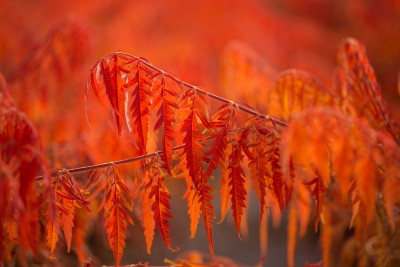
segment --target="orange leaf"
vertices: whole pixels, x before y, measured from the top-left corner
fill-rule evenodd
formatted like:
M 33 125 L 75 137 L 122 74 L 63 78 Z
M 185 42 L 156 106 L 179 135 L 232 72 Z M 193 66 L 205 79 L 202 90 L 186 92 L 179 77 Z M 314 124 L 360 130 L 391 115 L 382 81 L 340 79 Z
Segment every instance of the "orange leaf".
M 212 229 L 213 219 L 215 219 L 215 215 L 213 209 L 212 203 L 211 202 L 213 190 L 210 184 L 209 184 L 205 181 L 204 181 L 200 184 L 199 191 L 199 200 L 202 216 L 203 223 L 205 228 L 208 239 L 209 247 L 210 251 L 213 256 L 215 255 L 214 251 L 214 247 L 213 234 Z
M 139 149 L 139 154 L 146 154 L 147 132 L 148 132 L 150 113 L 150 104 L 151 88 L 152 84 L 153 74 L 148 67 L 143 64 L 138 59 L 136 67 L 136 73 L 133 79 L 125 85 L 129 90 L 130 86 L 134 87 L 131 95 L 132 99 L 130 108 L 131 116 L 134 121 L 131 123 L 128 122 L 128 125 L 135 138 L 136 143 Z
M 281 211 L 283 210 L 285 201 L 283 195 L 283 190 L 284 184 L 281 167 L 280 160 L 280 139 L 278 136 L 274 136 L 271 146 L 272 146 L 271 150 L 271 159 L 272 179 L 272 183 L 275 195 L 278 201 Z
M 167 188 L 164 183 L 164 179 L 163 174 L 160 173 L 159 169 L 152 178 L 155 182 L 148 197 L 151 198 L 154 196 L 154 202 L 151 207 L 153 211 L 155 224 L 164 242 L 168 248 L 172 251 L 176 251 L 177 249 L 172 248 L 170 236 L 170 231 L 169 226 L 168 219 L 173 217 L 170 211 L 170 207 L 169 200 L 171 198 Z
M 157 112 L 158 118 L 154 128 L 155 131 L 160 128 L 163 123 L 164 127 L 164 132 L 162 144 L 163 158 L 169 175 L 171 175 L 171 161 L 173 142 L 175 138 L 175 131 L 173 125 L 175 121 L 175 112 L 178 107 L 177 103 L 178 101 L 178 94 L 176 90 L 176 85 L 174 86 L 169 83 L 168 82 L 164 74 L 162 74 L 161 82 L 152 92 L 153 96 L 159 89 L 159 93 L 155 99 L 153 105 L 157 106 L 160 102 L 160 106 Z
M 338 55 L 340 66 L 343 75 L 338 77 L 341 78 L 342 87 L 345 89 L 343 100 L 344 106 L 348 108 L 351 113 L 354 109 L 355 115 L 359 115 L 367 119 L 373 128 L 378 130 L 385 129 L 390 133 L 398 145 L 400 142 L 400 128 L 390 118 L 386 105 L 381 96 L 381 89 L 378 83 L 373 69 L 369 62 L 364 45 L 356 39 L 351 38 L 347 38 L 342 41 Z
M 225 159 L 225 152 L 227 145 L 227 136 L 228 132 L 232 129 L 233 125 L 233 119 L 235 116 L 233 104 L 229 103 L 221 106 L 218 110 L 214 115 L 212 121 L 211 126 L 213 130 L 212 135 L 214 139 L 212 144 L 210 148 L 204 153 L 204 157 L 207 158 L 208 166 L 204 174 L 206 178 L 210 177 L 212 173 L 218 166 L 222 166 Z
M 103 78 L 102 82 L 105 88 L 106 94 L 109 100 L 114 113 L 115 119 L 117 125 L 118 133 L 121 134 L 121 131 L 125 114 L 124 106 L 125 100 L 125 95 L 123 91 L 123 82 L 119 72 L 118 65 L 118 59 L 117 55 L 112 55 L 107 62 L 106 58 L 101 60 L 100 71 Z M 92 81 L 92 85 L 96 83 L 96 81 Z M 96 96 L 99 96 L 99 93 L 95 92 Z M 98 88 L 93 88 L 94 90 Z
M 318 227 L 318 223 L 321 218 L 322 218 L 323 212 L 324 203 L 325 203 L 326 186 L 319 175 L 317 171 L 316 172 L 316 177 L 311 180 L 307 182 L 304 182 L 304 185 L 311 186 L 315 186 L 312 190 L 312 194 L 314 198 L 317 203 L 318 216 L 315 222 L 315 231 L 317 231 Z
M 268 188 L 267 181 L 268 177 L 271 177 L 269 163 L 265 149 L 266 147 L 263 136 L 259 134 L 255 127 L 252 127 L 242 131 L 240 142 L 245 153 L 250 160 L 248 164 L 250 171 L 251 176 L 250 177 L 253 181 L 253 186 L 260 203 L 260 221 L 262 217 L 263 219 L 263 214 L 265 207 L 266 196 Z M 249 140 L 251 143 L 251 152 L 248 148 L 248 144 Z
M 240 145 L 234 144 L 232 148 L 232 152 L 229 158 L 229 164 L 228 169 L 230 169 L 229 177 L 229 181 L 231 201 L 231 205 L 233 213 L 233 217 L 235 222 L 236 230 L 240 238 L 240 225 L 244 207 L 245 207 L 245 200 L 247 195 L 246 190 L 244 186 L 245 181 L 244 176 L 244 172 L 241 166 L 242 154 L 241 155 Z
M 152 210 L 152 206 L 154 202 L 154 198 L 150 197 L 150 189 L 145 187 L 141 190 L 140 196 L 141 204 L 141 211 L 140 218 L 142 222 L 142 226 L 144 229 L 144 235 L 146 243 L 146 249 L 148 254 L 150 254 L 153 240 L 154 238 L 154 231 L 155 227 L 154 214 Z
M 46 224 L 47 240 L 47 246 L 49 247 L 51 256 L 53 254 L 58 240 L 58 224 L 55 219 L 53 220 L 48 220 Z
M 285 204 L 287 207 L 292 197 L 294 180 L 295 180 L 295 168 L 292 160 L 290 160 L 289 163 L 289 172 L 285 180 L 284 179 L 285 197 Z
M 110 247 L 113 252 L 115 263 L 115 265 L 119 266 L 123 254 L 123 250 L 125 246 L 125 241 L 126 237 L 125 232 L 128 222 L 133 225 L 133 221 L 125 209 L 126 208 L 132 211 L 132 207 L 126 199 L 131 197 L 124 183 L 123 177 L 115 165 L 108 172 L 108 179 L 106 200 L 104 213 L 104 217 L 106 217 L 105 226 L 107 230 L 107 234 Z
M 74 226 L 74 214 L 75 204 L 74 200 L 70 200 L 63 197 L 62 202 L 63 206 L 66 210 L 68 213 L 61 212 L 61 227 L 64 233 L 65 238 L 67 246 L 67 252 L 70 252 L 72 237 L 72 233 Z
M 115 265 L 119 266 L 123 254 L 123 250 L 125 246 L 125 240 L 126 238 L 125 231 L 127 227 L 127 219 L 128 215 L 126 213 L 121 207 L 117 205 L 113 205 L 109 211 L 105 224 L 107 231 L 108 238 L 110 247 L 112 249 L 115 261 Z
M 221 176 L 220 185 L 220 189 L 221 207 L 221 217 L 218 223 L 222 223 L 223 219 L 224 220 L 228 210 L 229 206 L 230 195 L 229 194 L 229 173 L 227 170 L 223 170 Z
M 183 141 L 185 144 L 184 150 L 184 154 L 186 159 L 187 168 L 190 176 L 197 189 L 198 189 L 201 182 L 201 178 L 203 170 L 202 161 L 202 152 L 203 146 L 202 141 L 206 140 L 203 133 L 201 132 L 200 128 L 202 124 L 208 128 L 208 124 L 207 113 L 205 109 L 205 104 L 198 94 L 190 89 L 185 93 L 185 100 L 180 108 L 180 109 L 187 110 L 187 115 L 181 127 L 181 131 L 184 135 Z
M 201 211 L 200 210 L 199 196 L 193 188 L 189 187 L 186 192 L 183 198 L 187 198 L 188 213 L 190 220 L 190 238 L 192 239 L 195 237 L 197 230 L 198 223 L 200 216 Z

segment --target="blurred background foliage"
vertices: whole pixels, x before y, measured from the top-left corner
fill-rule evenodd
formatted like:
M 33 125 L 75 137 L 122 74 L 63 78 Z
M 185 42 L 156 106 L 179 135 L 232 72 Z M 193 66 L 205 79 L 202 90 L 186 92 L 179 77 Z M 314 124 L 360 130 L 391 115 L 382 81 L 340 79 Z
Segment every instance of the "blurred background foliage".
M 160 0 L 138 1 L 108 0 L 102 1 L 2 0 L 0 4 L 0 69 L 10 86 L 11 93 L 18 107 L 27 113 L 39 130 L 46 153 L 55 167 L 74 167 L 135 156 L 135 148 L 127 138 L 118 138 L 113 125 L 104 112 L 99 112 L 99 106 L 91 103 L 88 116 L 92 127 L 91 131 L 87 126 L 84 114 L 84 99 L 85 85 L 90 69 L 99 58 L 114 51 L 121 51 L 144 57 L 160 68 L 176 74 L 181 79 L 232 100 L 240 101 L 241 93 L 233 92 L 227 85 L 226 77 L 227 55 L 236 47 L 267 73 L 265 80 L 273 80 L 275 74 L 289 68 L 295 68 L 307 71 L 328 85 L 332 85 L 337 59 L 337 49 L 342 39 L 349 36 L 356 38 L 365 44 L 369 58 L 382 88 L 382 94 L 392 113 L 398 118 L 400 98 L 398 93 L 400 85 L 400 2 L 396 0 L 312 0 L 216 1 L 208 0 L 196 1 Z M 258 262 L 258 206 L 249 210 L 249 236 L 242 241 L 238 240 L 232 222 L 226 222 L 215 226 L 216 253 L 250 265 Z M 208 251 L 205 233 L 200 228 L 195 240 L 190 240 L 185 204 L 178 196 L 183 195 L 184 184 L 172 179 L 169 184 L 173 198 L 172 211 L 175 216 L 171 222 L 173 243 L 180 247 L 182 252 L 191 249 Z M 178 257 L 166 249 L 160 239 L 156 237 L 151 255 L 147 256 L 140 226 L 128 228 L 128 239 L 123 262 L 132 263 L 151 260 L 152 264 L 160 264 L 164 258 Z M 98 217 L 98 222 L 88 226 L 88 244 L 91 255 L 101 263 L 112 263 L 112 254 L 108 248 L 102 220 Z M 286 228 L 283 223 L 280 229 L 270 230 L 268 254 L 266 261 L 267 266 L 284 266 L 286 259 Z M 321 259 L 317 238 L 311 227 L 306 238 L 299 243 L 295 258 L 301 265 L 307 260 L 312 262 Z M 127 166 L 126 175 L 131 175 Z M 245 100 L 251 104 L 251 98 Z

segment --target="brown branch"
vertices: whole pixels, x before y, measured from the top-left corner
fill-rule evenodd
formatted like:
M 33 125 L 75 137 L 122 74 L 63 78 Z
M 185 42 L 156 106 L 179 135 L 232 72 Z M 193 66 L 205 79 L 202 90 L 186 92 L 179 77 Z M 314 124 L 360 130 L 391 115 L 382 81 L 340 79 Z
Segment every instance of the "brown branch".
M 123 55 L 131 58 L 135 58 L 148 67 L 160 73 L 173 80 L 179 84 L 186 87 L 196 91 L 211 98 L 224 103 L 234 103 L 238 109 L 247 113 L 254 116 L 260 116 L 272 121 L 276 124 L 283 126 L 287 126 L 287 123 L 271 116 L 263 114 L 239 104 L 238 104 L 233 101 L 214 94 L 210 93 L 195 86 L 185 82 L 160 69 L 156 67 L 146 60 L 142 58 L 126 53 L 120 52 L 116 52 L 115 54 Z M 97 63 L 93 66 L 97 66 L 99 62 L 105 58 L 110 55 L 108 55 L 95 62 Z
M 67 171 L 72 174 L 75 173 L 80 173 L 108 167 L 115 165 L 120 165 L 142 160 L 156 156 L 159 154 L 163 154 L 161 150 L 148 154 L 142 155 L 130 158 L 120 160 L 116 161 L 107 162 L 98 164 L 90 165 L 79 167 L 68 169 Z M 183 145 L 176 146 L 171 149 L 174 151 L 184 148 L 185 144 L 181 144 Z M 40 180 L 44 178 L 44 176 L 40 176 L 36 177 L 36 180 Z

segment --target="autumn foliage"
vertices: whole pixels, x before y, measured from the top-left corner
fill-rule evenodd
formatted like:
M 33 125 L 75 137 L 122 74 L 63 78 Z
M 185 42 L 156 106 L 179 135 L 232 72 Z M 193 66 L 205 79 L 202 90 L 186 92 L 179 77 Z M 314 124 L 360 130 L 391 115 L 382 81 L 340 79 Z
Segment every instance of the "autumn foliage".
M 123 52 L 109 53 L 97 60 L 87 71 L 80 68 L 89 52 L 88 29 L 73 21 L 66 21 L 56 26 L 35 46 L 13 71 L 0 76 L 0 189 L 2 193 L 0 200 L 0 262 L 7 266 L 13 262 L 26 267 L 34 261 L 56 263 L 65 243 L 66 252 L 74 251 L 80 264 L 92 264 L 88 259 L 92 254 L 86 243 L 89 223 L 101 221 L 116 266 L 121 266 L 131 226 L 141 228 L 147 253 L 151 253 L 156 232 L 169 250 L 175 252 L 182 249 L 171 233 L 171 221 L 183 214 L 173 214 L 171 204 L 172 192 L 168 182 L 173 179 L 184 183 L 190 238 L 195 238 L 199 223 L 203 224 L 211 256 L 218 254 L 215 244 L 213 226 L 231 215 L 239 240 L 245 237 L 250 195 L 254 193 L 259 205 L 259 233 L 261 255 L 252 262 L 262 265 L 267 253 L 268 229 L 266 225 L 272 215 L 275 222 L 287 214 L 287 266 L 294 266 L 296 241 L 305 235 L 309 227 L 320 233 L 321 262 L 305 266 L 396 266 L 400 261 L 400 149 L 400 130 L 398 122 L 382 96 L 381 89 L 363 43 L 354 38 L 345 38 L 338 46 L 336 67 L 330 84 L 305 70 L 291 69 L 278 72 L 247 46 L 239 42 L 231 43 L 222 56 L 220 89 L 215 93 L 194 85 L 138 56 Z M 172 266 L 214 266 L 217 256 L 207 264 L 191 259 L 164 262 Z M 81 72 L 86 76 L 86 87 L 79 87 L 73 79 Z M 86 136 L 85 123 L 93 130 L 100 129 L 100 134 L 92 138 Z M 75 123 L 68 114 L 84 114 L 85 119 Z M 62 126 L 50 127 L 65 116 Z M 49 114 L 48 122 L 42 117 L 43 111 Z M 58 106 L 56 101 L 64 101 L 67 107 Z M 80 94 L 71 98 L 67 97 L 71 92 Z M 69 142 L 70 136 L 78 136 L 77 140 Z

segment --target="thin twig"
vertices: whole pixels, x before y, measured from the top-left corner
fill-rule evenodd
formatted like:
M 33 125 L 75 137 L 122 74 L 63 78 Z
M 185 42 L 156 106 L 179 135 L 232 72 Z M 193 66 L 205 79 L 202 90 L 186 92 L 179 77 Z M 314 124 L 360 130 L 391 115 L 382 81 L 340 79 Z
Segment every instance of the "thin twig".
M 114 161 L 97 164 L 84 166 L 83 167 L 79 167 L 68 169 L 66 170 L 71 174 L 75 173 L 79 173 L 86 172 L 98 169 L 100 169 L 108 167 L 115 165 L 120 165 L 142 160 L 153 157 L 157 155 L 162 153 L 162 150 L 151 153 L 130 158 Z M 181 144 L 183 145 L 176 146 L 171 149 L 174 151 L 181 149 L 185 147 L 185 144 Z M 37 175 L 36 180 L 40 180 L 44 178 L 44 176 L 38 176 Z
M 160 69 L 156 67 L 149 62 L 148 61 L 136 56 L 134 56 L 130 54 L 121 52 L 117 52 L 116 54 L 120 54 L 128 57 L 135 58 L 141 62 L 141 63 L 154 70 L 159 72 L 169 78 L 184 86 L 192 89 L 204 95 L 206 95 L 210 97 L 211 98 L 224 103 L 232 103 L 233 101 L 214 94 L 208 92 L 188 83 L 183 81 Z M 271 116 L 263 114 L 251 109 L 239 104 L 235 103 L 235 104 L 238 108 L 239 109 L 251 115 L 256 116 L 260 116 L 270 120 L 277 124 L 281 126 L 287 126 L 287 123 Z M 109 55 L 107 55 L 98 61 L 95 65 L 96 66 L 100 61 Z
M 61 169 L 62 171 L 66 171 L 71 174 L 76 173 L 80 173 L 108 167 L 115 165 L 121 165 L 146 159 L 162 154 L 164 152 L 161 150 L 155 152 L 134 157 L 124 159 L 120 160 L 107 162 L 98 164 L 90 165 L 79 167 L 68 169 Z M 172 152 L 183 148 L 187 145 L 186 144 L 182 144 L 172 148 Z M 233 132 L 238 130 L 239 129 L 244 129 L 248 127 L 242 127 L 240 128 L 232 130 L 228 132 Z M 37 175 L 36 180 L 41 180 L 45 177 L 43 176 L 38 176 Z M 213 136 L 209 136 L 205 138 L 208 140 L 213 138 Z

